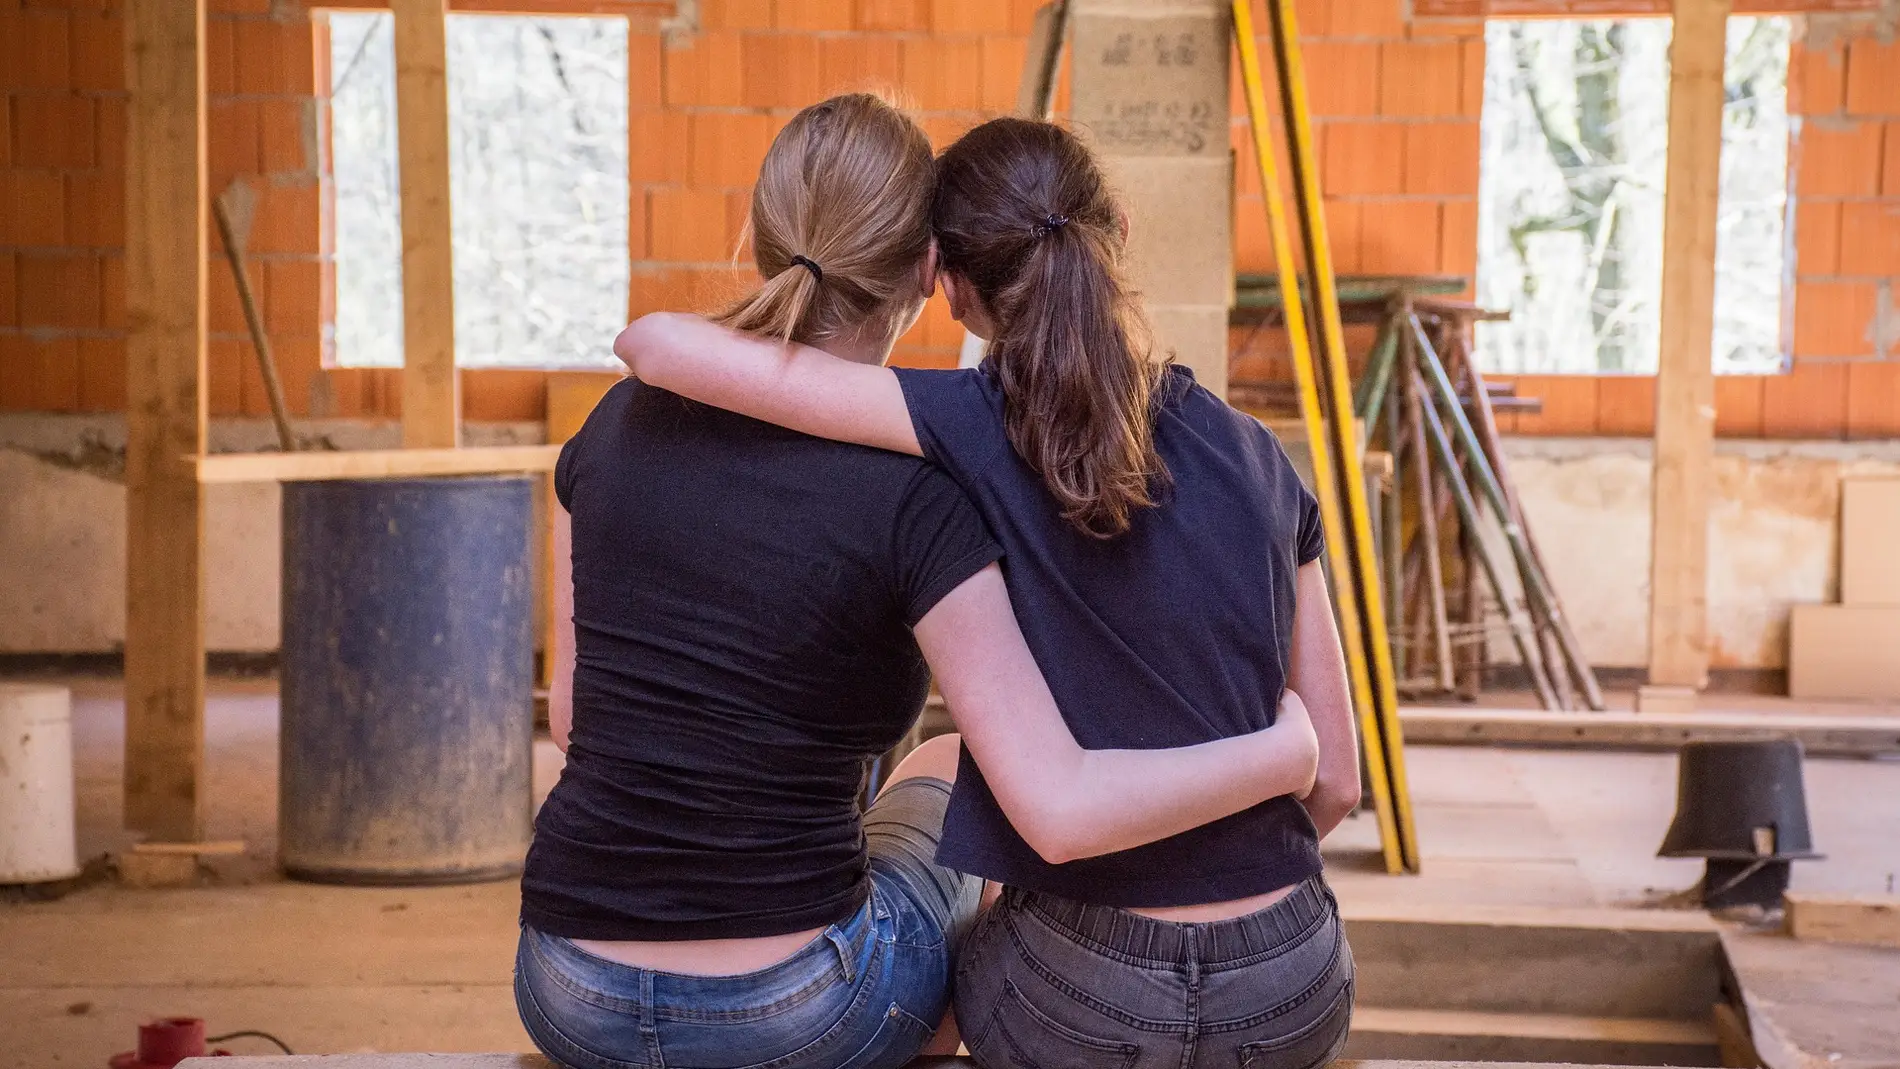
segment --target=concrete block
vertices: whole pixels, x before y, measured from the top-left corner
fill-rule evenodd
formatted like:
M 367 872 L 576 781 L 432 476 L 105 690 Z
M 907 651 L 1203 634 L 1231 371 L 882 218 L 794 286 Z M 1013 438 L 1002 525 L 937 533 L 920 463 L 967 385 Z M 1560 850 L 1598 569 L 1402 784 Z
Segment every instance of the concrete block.
M 1234 292 L 1232 166 L 1229 158 L 1106 157 L 1103 162 L 1129 214 L 1129 280 L 1151 306 L 1230 304 Z
M 1158 359 L 1172 353 L 1175 360 L 1193 371 L 1198 382 L 1219 397 L 1225 398 L 1228 378 L 1227 309 L 1225 305 L 1208 306 L 1150 306 L 1148 311 L 1155 333 L 1155 354 Z
M 1078 10 L 1074 18 L 1072 42 L 1072 83 L 1074 123 L 1102 155 L 1191 156 L 1226 159 L 1229 155 L 1229 36 L 1226 6 L 1196 4 L 1142 9 Z

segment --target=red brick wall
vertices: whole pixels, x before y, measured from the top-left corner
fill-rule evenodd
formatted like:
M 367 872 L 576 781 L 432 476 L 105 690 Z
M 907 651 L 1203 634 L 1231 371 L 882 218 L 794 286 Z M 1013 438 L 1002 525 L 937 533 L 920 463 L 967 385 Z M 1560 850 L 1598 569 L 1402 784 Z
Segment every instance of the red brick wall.
M 909 96 L 938 143 L 1012 105 L 1034 0 L 701 0 L 702 33 L 675 50 L 641 25 L 630 38 L 632 312 L 710 302 L 744 284 L 728 263 L 757 163 L 776 128 L 801 104 L 841 89 L 890 84 Z M 122 0 L 0 0 L 0 410 L 106 412 L 124 406 Z M 1719 433 L 1738 437 L 1900 436 L 1900 313 L 1893 310 L 1900 235 L 1900 45 L 1882 43 L 1862 24 L 1818 21 L 1806 45 L 1797 47 L 1791 105 L 1805 120 L 1795 157 L 1797 255 L 1792 375 L 1719 379 Z M 1304 0 L 1299 7 L 1337 269 L 1350 273 L 1473 273 L 1483 38 L 1477 21 L 1406 19 L 1402 0 Z M 251 264 L 293 409 L 297 414 L 384 417 L 400 414 L 393 371 L 323 368 L 322 325 L 327 320 L 319 110 L 327 48 L 298 0 L 211 0 L 208 42 L 210 190 L 243 175 L 260 193 Z M 1518 433 L 1647 434 L 1654 387 L 1649 378 L 1525 377 L 1523 391 L 1546 398 L 1543 416 L 1514 418 Z M 228 270 L 212 234 L 210 402 L 213 415 L 264 414 L 264 400 Z M 540 419 L 546 380 L 539 372 L 467 372 L 466 413 L 470 419 Z M 1255 168 L 1244 154 L 1238 162 L 1237 263 L 1241 272 L 1271 269 Z M 937 301 L 898 348 L 904 364 L 950 364 L 961 336 Z M 1240 377 L 1277 373 L 1272 339 L 1235 367 Z M 1244 120 L 1235 126 L 1236 146 L 1246 150 Z
M 1298 11 L 1325 210 L 1335 269 L 1339 274 L 1475 275 L 1479 138 L 1484 60 L 1482 23 L 1464 20 L 1407 21 L 1399 3 L 1382 0 L 1307 0 Z M 1273 257 L 1244 105 L 1237 98 L 1233 136 L 1237 157 L 1236 268 L 1241 273 L 1272 273 Z M 1231 333 L 1235 379 L 1290 378 L 1282 336 L 1237 329 Z M 1363 354 L 1372 343 L 1372 329 L 1349 327 L 1345 336 L 1351 353 Z M 1271 54 L 1266 39 L 1260 41 L 1263 57 Z

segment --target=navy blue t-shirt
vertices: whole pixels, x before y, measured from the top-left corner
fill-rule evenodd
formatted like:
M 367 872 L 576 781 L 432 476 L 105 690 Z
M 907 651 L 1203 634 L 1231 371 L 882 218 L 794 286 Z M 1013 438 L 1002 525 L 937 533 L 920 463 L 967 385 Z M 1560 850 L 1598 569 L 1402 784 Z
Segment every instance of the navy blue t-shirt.
M 1004 572 L 1019 623 L 1071 730 L 1084 748 L 1171 748 L 1249 733 L 1272 724 L 1285 684 L 1298 567 L 1319 557 L 1324 541 L 1317 507 L 1277 439 L 1256 420 L 1227 406 L 1176 365 L 1165 376 L 1156 424 L 1156 447 L 1173 480 L 1156 507 L 1137 511 L 1129 532 L 1107 541 L 1086 536 L 1067 521 L 1041 479 L 1015 452 L 1005 433 L 1001 387 L 987 370 L 896 370 L 925 456 L 962 484 L 1005 552 Z M 1224 901 L 1268 892 L 1302 881 L 1322 869 L 1316 832 L 1302 805 L 1286 796 L 1168 839 L 1108 855 L 1051 866 L 1017 835 L 965 751 L 938 856 L 941 863 L 1010 885 L 1118 907 L 1160 907 Z

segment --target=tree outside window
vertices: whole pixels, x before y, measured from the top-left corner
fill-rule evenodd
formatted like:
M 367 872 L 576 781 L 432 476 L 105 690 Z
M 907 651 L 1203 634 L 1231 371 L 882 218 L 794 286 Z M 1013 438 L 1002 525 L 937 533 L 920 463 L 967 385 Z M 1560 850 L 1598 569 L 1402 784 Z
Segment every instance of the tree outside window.
M 629 279 L 628 44 L 625 18 L 449 15 L 447 24 L 456 361 L 463 366 L 568 367 L 614 366 L 610 341 L 625 319 Z M 402 364 L 401 244 L 393 54 L 388 13 L 330 12 L 332 220 L 336 266 L 336 317 L 332 342 L 336 364 L 348 366 L 393 366 Z
M 1487 24 L 1477 293 L 1481 302 L 1513 312 L 1511 322 L 1481 325 L 1479 356 L 1488 370 L 1509 373 L 1654 373 L 1658 365 L 1660 272 L 1667 123 L 1669 20 L 1495 20 Z M 1790 18 L 1730 19 L 1718 223 L 1714 364 L 1718 372 L 1771 372 L 1784 368 L 1783 294 L 1789 259 L 1787 233 L 1789 124 L 1786 105 Z

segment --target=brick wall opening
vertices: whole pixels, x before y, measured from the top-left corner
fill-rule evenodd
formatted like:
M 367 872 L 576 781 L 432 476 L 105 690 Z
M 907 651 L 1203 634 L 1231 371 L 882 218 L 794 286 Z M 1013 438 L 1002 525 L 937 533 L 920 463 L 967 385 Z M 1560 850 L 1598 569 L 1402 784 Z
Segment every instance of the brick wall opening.
M 629 269 L 628 25 L 626 19 L 452 14 L 447 19 L 456 361 L 466 367 L 607 367 L 615 363 L 604 342 L 625 320 Z M 324 227 L 334 256 L 332 322 L 325 324 L 327 354 L 339 366 L 400 366 L 402 362 L 401 247 L 392 21 L 387 12 L 319 12 L 328 27 L 328 84 L 317 86 L 327 105 Z
M 1511 322 L 1481 325 L 1479 353 L 1488 369 L 1501 372 L 1654 373 L 1658 361 L 1665 156 L 1668 140 L 1669 19 L 1489 21 L 1479 208 L 1478 300 L 1513 313 Z M 1713 362 L 1719 373 L 1773 373 L 1785 367 L 1783 321 L 1790 128 L 1787 107 L 1790 18 L 1730 19 L 1719 207 Z

